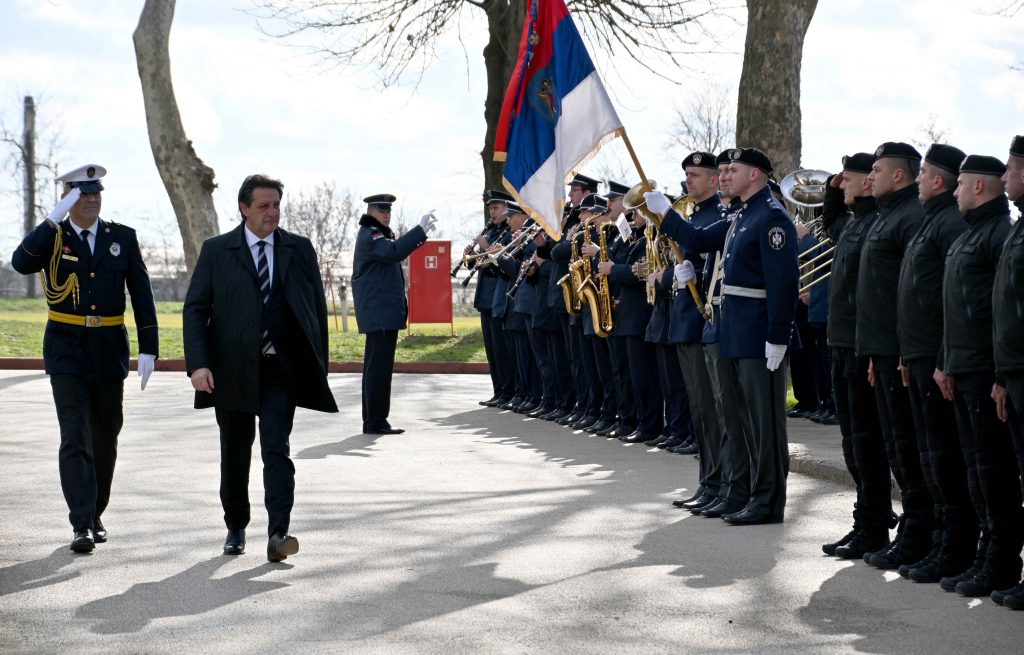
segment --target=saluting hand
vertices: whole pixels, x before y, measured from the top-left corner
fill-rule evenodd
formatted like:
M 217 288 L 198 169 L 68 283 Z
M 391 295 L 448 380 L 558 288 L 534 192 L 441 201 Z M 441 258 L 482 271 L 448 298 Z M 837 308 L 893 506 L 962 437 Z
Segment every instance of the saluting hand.
M 49 214 L 46 219 L 52 226 L 56 227 L 58 221 L 62 221 L 68 213 L 71 207 L 75 205 L 81 196 L 81 190 L 77 187 L 75 187 L 63 197 Z
M 214 382 L 212 372 L 209 368 L 200 368 L 194 370 L 190 377 L 191 382 L 194 389 L 201 392 L 210 393 L 214 390 Z

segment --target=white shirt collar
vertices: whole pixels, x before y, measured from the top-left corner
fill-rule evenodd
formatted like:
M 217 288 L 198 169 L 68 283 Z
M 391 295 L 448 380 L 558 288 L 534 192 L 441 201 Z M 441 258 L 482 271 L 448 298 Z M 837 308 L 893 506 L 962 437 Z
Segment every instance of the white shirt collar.
M 256 246 L 259 241 L 264 241 L 267 245 L 272 246 L 274 245 L 274 238 L 275 234 L 273 232 L 266 237 L 261 238 L 254 234 L 247 226 L 243 224 L 243 228 L 247 244 L 250 249 L 255 246 Z
M 83 230 L 88 229 L 91 235 L 96 236 L 98 228 L 99 222 L 99 218 L 91 225 L 85 228 L 80 227 L 73 221 L 71 221 L 69 217 L 68 222 L 76 234 L 80 238 Z

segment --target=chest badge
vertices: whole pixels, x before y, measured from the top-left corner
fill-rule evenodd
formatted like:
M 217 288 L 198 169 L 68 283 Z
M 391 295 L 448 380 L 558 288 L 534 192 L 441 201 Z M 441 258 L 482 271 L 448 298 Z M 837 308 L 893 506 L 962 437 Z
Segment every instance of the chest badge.
M 110 245 L 109 251 L 112 256 L 119 256 L 121 251 L 121 247 L 119 243 L 115 242 Z
M 64 255 L 70 255 L 72 252 L 71 248 L 67 245 L 64 245 L 62 249 Z
M 785 246 L 786 240 L 785 230 L 781 227 L 774 227 L 769 229 L 767 237 L 769 246 L 776 251 L 780 250 Z

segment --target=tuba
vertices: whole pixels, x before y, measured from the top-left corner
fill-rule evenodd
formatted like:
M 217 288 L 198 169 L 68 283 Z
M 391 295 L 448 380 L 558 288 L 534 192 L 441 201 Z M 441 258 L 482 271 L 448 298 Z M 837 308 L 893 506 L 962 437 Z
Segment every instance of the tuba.
M 815 211 L 823 206 L 829 173 L 821 170 L 801 169 L 786 175 L 780 183 L 781 192 L 800 223 L 804 225 L 819 242 L 800 255 L 803 260 L 800 264 L 800 293 L 805 293 L 817 284 L 830 276 L 830 269 L 835 246 L 824 231 L 820 218 L 815 217 Z

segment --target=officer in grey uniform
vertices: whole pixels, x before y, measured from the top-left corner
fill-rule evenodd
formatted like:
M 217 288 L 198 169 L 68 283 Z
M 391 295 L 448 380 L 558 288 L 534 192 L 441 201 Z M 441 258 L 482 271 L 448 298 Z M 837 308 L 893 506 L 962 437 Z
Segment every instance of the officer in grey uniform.
M 377 194 L 366 197 L 367 211 L 360 219 L 354 248 L 352 286 L 359 332 L 366 335 L 362 383 L 362 410 L 363 432 L 367 434 L 400 434 L 404 429 L 392 427 L 389 422 L 391 386 L 398 330 L 406 328 L 408 308 L 401 262 L 425 242 L 436 221 L 432 213 L 425 214 L 417 225 L 398 239 L 390 227 L 391 209 L 396 197 L 390 194 Z
M 60 430 L 59 467 L 61 484 L 73 530 L 72 551 L 86 554 L 108 538 L 101 516 L 108 505 L 117 452 L 117 439 L 123 423 L 122 405 L 124 380 L 129 374 L 129 344 L 124 322 L 126 287 L 131 297 L 139 344 L 138 370 L 144 390 L 159 352 L 157 320 L 151 285 L 134 229 L 100 218 L 102 181 L 107 171 L 101 166 L 89 163 L 57 178 L 63 185 L 64 195 L 49 217 L 25 237 L 11 258 L 13 268 L 24 275 L 41 273 L 49 310 L 43 344 L 44 367 L 50 379 Z
M 788 467 L 788 447 L 785 416 L 786 378 L 785 352 L 792 337 L 799 278 L 795 226 L 784 208 L 772 195 L 767 182 L 772 169 L 769 157 L 756 148 L 734 148 L 730 153 L 729 173 L 732 192 L 741 198 L 744 206 L 732 225 L 722 220 L 701 229 L 682 219 L 659 191 L 644 194 L 649 210 L 665 216 L 660 229 L 689 251 L 706 252 L 722 249 L 725 258 L 720 332 L 722 357 L 729 359 L 740 391 L 740 407 L 748 407 L 751 440 L 747 445 L 751 460 L 751 495 L 742 511 L 721 516 L 727 522 L 736 526 L 783 522 L 784 518 Z

